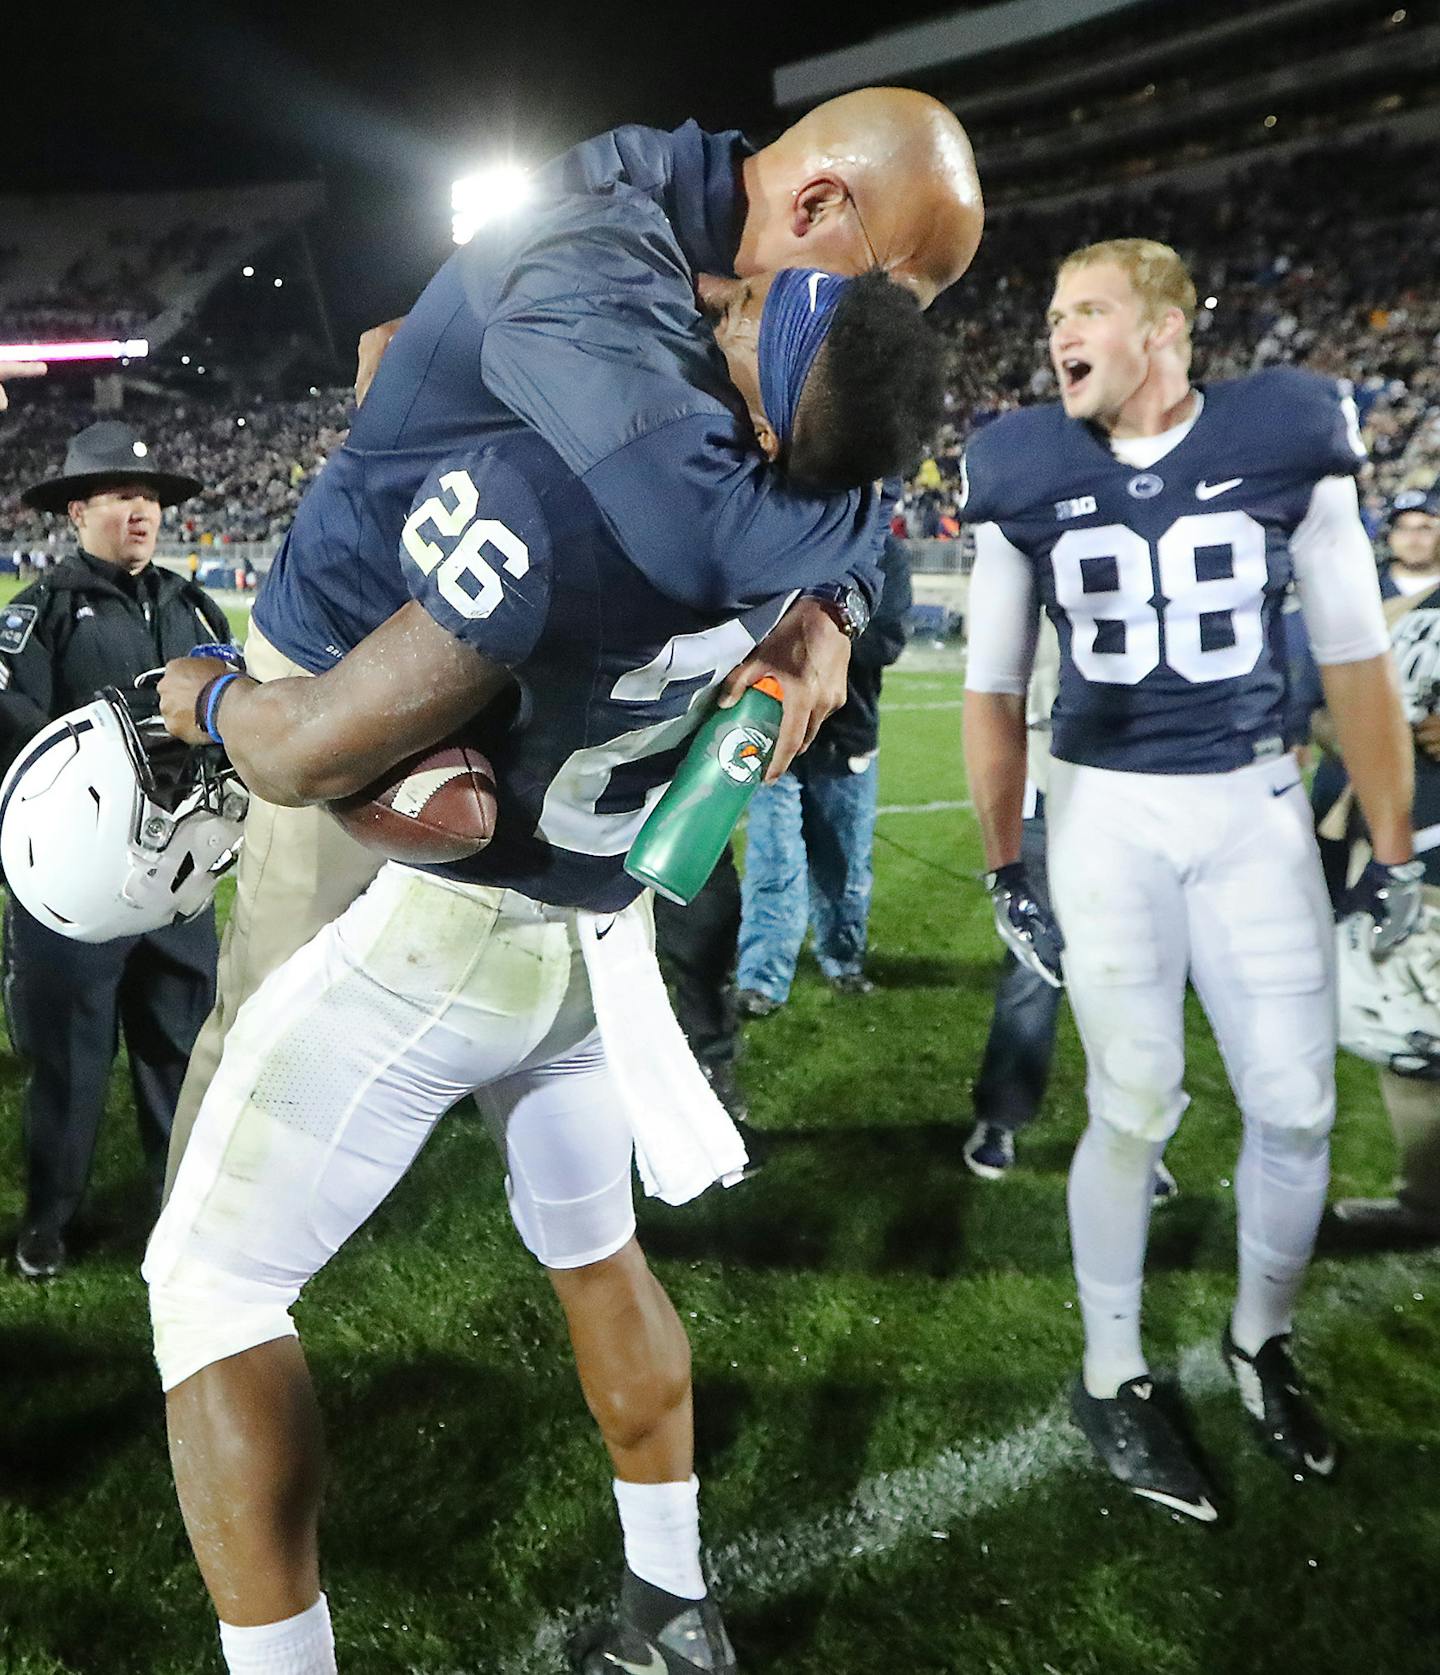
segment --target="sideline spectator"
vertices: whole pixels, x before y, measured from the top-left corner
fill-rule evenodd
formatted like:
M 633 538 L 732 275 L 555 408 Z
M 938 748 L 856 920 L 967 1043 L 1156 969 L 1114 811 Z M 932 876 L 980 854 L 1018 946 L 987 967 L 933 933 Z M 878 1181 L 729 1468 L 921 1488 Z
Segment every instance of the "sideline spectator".
M 844 995 L 867 994 L 874 986 L 864 972 L 878 778 L 879 701 L 883 672 L 903 651 L 912 596 L 909 561 L 897 541 L 887 540 L 882 561 L 883 587 L 874 617 L 855 642 L 850 660 L 846 702 L 823 723 L 811 747 L 778 780 L 760 787 L 750 806 L 742 899 L 737 998 L 742 1015 L 762 1018 L 786 1003 L 808 926 L 813 929 L 816 960 L 832 990 Z
M 1390 560 L 1382 569 L 1382 588 L 1404 700 L 1414 739 L 1416 855 L 1424 861 L 1426 905 L 1440 909 L 1440 483 L 1428 491 L 1411 490 L 1396 496 L 1388 526 Z M 1378 1072 L 1382 1100 L 1390 1120 L 1398 1164 L 1395 1193 L 1383 1198 L 1341 1198 L 1332 1209 L 1344 1229 L 1369 1242 L 1440 1242 L 1440 1079 L 1382 1068 Z M 1315 794 L 1326 850 L 1348 860 L 1350 846 L 1341 832 L 1357 837 L 1342 765 L 1332 753 L 1317 772 Z M 1315 717 L 1316 738 L 1333 752 L 1333 732 L 1323 711 Z
M 12 1041 L 33 1065 L 23 1108 L 28 1197 L 15 1251 L 18 1271 L 28 1279 L 52 1279 L 67 1262 L 65 1237 L 87 1187 L 119 1031 L 126 1037 L 142 1149 L 158 1194 L 175 1103 L 194 1039 L 213 1001 L 217 948 L 213 908 L 186 924 L 97 946 L 68 940 L 41 924 L 11 898 L 5 917 L 5 1002 Z M 197 642 L 230 639 L 225 615 L 198 586 L 151 563 L 162 507 L 185 500 L 201 486 L 193 478 L 161 469 L 144 443 L 119 421 L 104 421 L 71 440 L 63 472 L 26 490 L 26 503 L 47 512 L 68 512 L 77 546 L 0 612 L 0 762 L 7 766 L 48 722 L 87 702 L 103 685 L 131 691 L 136 676 L 188 651 Z

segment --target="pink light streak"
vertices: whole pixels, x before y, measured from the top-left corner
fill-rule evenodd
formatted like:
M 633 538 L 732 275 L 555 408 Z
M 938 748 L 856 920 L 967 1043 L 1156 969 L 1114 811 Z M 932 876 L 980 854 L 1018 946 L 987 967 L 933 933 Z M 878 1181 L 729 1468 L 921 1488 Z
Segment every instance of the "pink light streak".
M 142 358 L 149 354 L 148 340 L 136 339 L 0 345 L 0 361 L 19 363 L 45 363 Z

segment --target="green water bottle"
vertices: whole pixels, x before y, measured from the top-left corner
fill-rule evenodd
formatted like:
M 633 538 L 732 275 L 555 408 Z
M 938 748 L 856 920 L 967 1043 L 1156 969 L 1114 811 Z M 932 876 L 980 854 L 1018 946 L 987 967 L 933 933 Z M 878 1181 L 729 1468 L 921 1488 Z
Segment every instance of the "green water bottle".
M 700 729 L 667 790 L 648 816 L 627 855 L 624 868 L 631 876 L 677 903 L 690 904 L 710 875 L 771 760 L 781 721 L 783 692 L 779 682 L 767 675 L 750 688 L 732 708 L 715 711 Z

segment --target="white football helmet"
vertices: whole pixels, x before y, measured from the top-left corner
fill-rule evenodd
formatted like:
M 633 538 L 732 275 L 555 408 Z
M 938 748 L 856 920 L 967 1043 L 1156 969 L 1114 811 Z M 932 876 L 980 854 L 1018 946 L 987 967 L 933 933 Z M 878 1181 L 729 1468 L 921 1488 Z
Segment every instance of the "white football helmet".
M 97 943 L 142 934 L 195 916 L 211 901 L 217 881 L 237 860 L 249 795 L 217 748 L 190 748 L 166 734 L 157 720 L 137 723 L 119 692 L 108 687 L 89 704 L 53 721 L 24 747 L 0 786 L 0 860 L 8 886 L 21 905 L 41 923 L 74 941 Z
M 1336 925 L 1340 1044 L 1351 1053 L 1405 1076 L 1440 1080 L 1440 911 L 1426 907 L 1415 931 L 1396 949 L 1378 961 L 1370 953 L 1371 920 L 1364 914 L 1353 914 Z

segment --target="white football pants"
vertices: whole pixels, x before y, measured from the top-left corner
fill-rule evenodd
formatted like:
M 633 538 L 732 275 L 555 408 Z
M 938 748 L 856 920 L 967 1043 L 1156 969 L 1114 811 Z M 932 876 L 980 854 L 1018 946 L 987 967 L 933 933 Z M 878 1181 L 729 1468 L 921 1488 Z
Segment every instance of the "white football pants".
M 287 1313 L 301 1289 L 385 1199 L 448 1107 L 474 1092 L 506 1161 L 511 1215 L 526 1246 L 548 1268 L 580 1267 L 616 1253 L 634 1233 L 631 1126 L 610 1081 L 571 910 L 547 907 L 503 889 L 455 884 L 389 863 L 362 897 L 266 980 L 237 1015 L 145 1259 L 158 1361 L 167 1390 L 212 1362 L 295 1331 Z M 643 897 L 625 912 L 645 913 Z
M 1328 1135 L 1334 1119 L 1335 1017 L 1332 922 L 1305 794 L 1294 758 L 1288 755 L 1223 775 L 1143 775 L 1051 762 L 1047 808 L 1050 894 L 1066 941 L 1064 964 L 1069 996 L 1084 1045 L 1091 1126 L 1078 1152 L 1070 1192 L 1072 1242 L 1083 1303 L 1136 1318 L 1154 1161 L 1185 1111 L 1183 1007 L 1187 978 L 1192 981 L 1214 1031 L 1246 1129 L 1236 1180 L 1243 1304 L 1265 1275 L 1284 1304 L 1311 1254 L 1328 1182 Z

